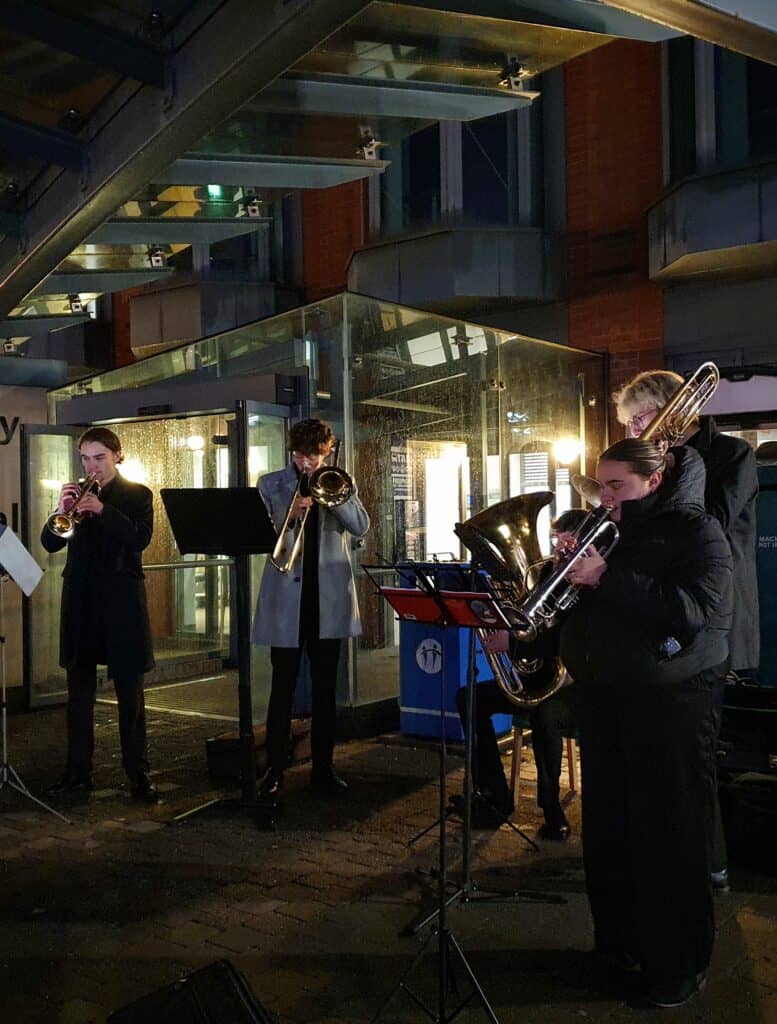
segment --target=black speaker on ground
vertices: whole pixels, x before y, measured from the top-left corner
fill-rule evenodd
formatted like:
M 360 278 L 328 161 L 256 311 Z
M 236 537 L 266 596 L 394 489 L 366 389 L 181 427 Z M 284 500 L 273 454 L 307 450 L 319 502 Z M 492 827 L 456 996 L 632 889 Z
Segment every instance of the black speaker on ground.
M 278 1024 L 277 1017 L 260 1003 L 243 975 L 228 960 L 220 960 L 183 976 L 178 980 L 138 1000 L 111 1014 L 106 1024 L 151 1024 L 158 1021 L 167 1024 Z

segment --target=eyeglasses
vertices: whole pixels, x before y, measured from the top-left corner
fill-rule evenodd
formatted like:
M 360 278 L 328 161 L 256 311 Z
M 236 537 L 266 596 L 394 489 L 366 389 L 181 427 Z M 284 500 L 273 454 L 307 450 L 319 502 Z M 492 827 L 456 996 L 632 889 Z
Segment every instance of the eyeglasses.
M 626 426 L 632 429 L 636 428 L 641 429 L 646 425 L 658 410 L 655 408 L 651 408 L 633 416 L 626 421 Z

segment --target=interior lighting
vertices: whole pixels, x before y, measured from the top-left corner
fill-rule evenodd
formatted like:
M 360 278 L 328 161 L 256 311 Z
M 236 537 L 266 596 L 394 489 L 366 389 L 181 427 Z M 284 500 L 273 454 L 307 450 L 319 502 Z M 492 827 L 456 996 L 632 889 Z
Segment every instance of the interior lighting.
M 191 435 L 186 440 L 186 445 L 190 451 L 195 452 L 204 450 L 205 440 L 201 435 Z
M 221 185 L 215 184 L 210 184 L 206 186 L 209 199 L 216 200 L 220 200 L 223 195 L 223 189 Z
M 148 474 L 138 458 L 130 458 L 124 460 L 121 464 L 121 475 L 127 480 L 133 482 L 146 484 L 148 481 Z
M 569 465 L 575 461 L 579 456 L 581 452 L 581 445 L 579 439 L 571 437 L 557 439 L 553 445 L 553 452 L 556 462 L 562 465 Z

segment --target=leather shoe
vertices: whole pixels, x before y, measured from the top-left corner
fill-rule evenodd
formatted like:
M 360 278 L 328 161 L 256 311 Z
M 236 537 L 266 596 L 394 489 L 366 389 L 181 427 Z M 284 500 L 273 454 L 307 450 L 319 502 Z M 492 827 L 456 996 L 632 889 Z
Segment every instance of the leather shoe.
M 713 893 L 721 894 L 730 892 L 730 887 L 727 867 L 721 870 L 712 872 L 710 876 Z
M 561 807 L 559 806 L 554 806 L 549 808 L 544 808 L 543 811 L 545 821 L 538 831 L 538 837 L 545 840 L 560 842 L 567 841 L 571 834 L 571 828 Z
M 47 789 L 47 793 L 54 795 L 68 793 L 91 792 L 93 786 L 91 776 L 74 776 L 67 773 L 57 782 Z
M 283 774 L 274 771 L 270 769 L 266 773 L 259 786 L 258 793 L 258 798 L 264 805 L 273 806 L 279 802 L 283 781 Z
M 309 785 L 314 793 L 324 796 L 341 796 L 345 794 L 348 788 L 348 783 L 341 777 L 331 767 L 323 771 L 312 771 Z
M 159 795 L 156 788 L 145 773 L 139 773 L 135 778 L 130 787 L 131 796 L 135 800 L 149 804 L 156 804 L 159 800 Z
M 665 982 L 655 982 L 646 986 L 644 993 L 644 1000 L 652 1006 L 663 1008 L 672 1008 L 681 1006 L 688 1002 L 695 994 L 703 988 L 706 982 L 706 972 L 702 971 L 693 976 L 679 981 Z

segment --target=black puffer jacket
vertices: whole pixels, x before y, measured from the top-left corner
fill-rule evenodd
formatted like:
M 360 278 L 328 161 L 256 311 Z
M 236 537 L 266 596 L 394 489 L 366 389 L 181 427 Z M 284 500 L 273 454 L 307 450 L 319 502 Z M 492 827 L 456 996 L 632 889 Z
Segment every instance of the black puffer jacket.
M 576 682 L 617 687 L 674 683 L 722 663 L 728 654 L 727 634 L 730 627 L 732 607 L 732 558 L 720 523 L 704 512 L 705 468 L 697 452 L 685 447 L 674 449 L 676 463 L 657 492 L 639 501 L 624 502 L 621 508 L 620 539 L 597 588 L 581 587 L 581 596 L 561 627 L 560 656 Z M 661 647 L 670 636 L 681 644 L 680 652 L 668 656 Z

